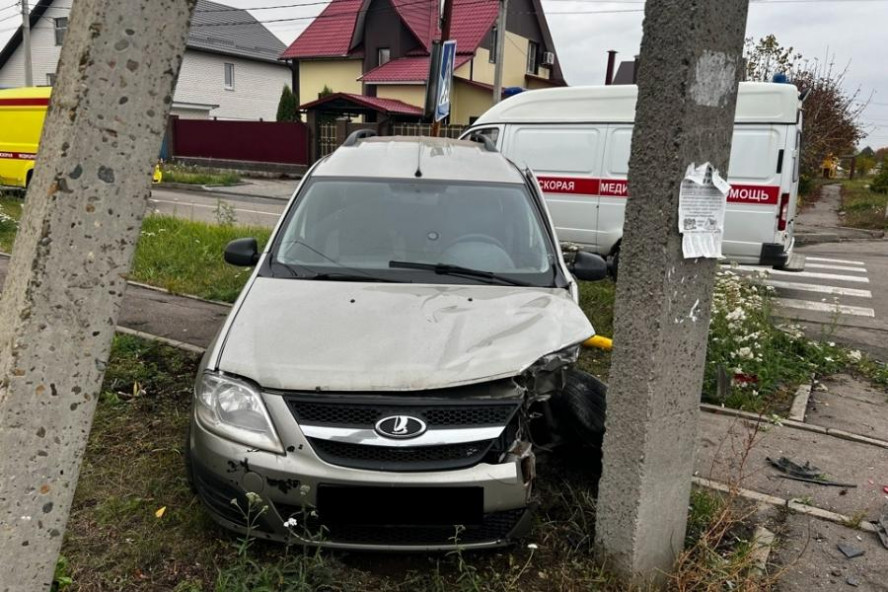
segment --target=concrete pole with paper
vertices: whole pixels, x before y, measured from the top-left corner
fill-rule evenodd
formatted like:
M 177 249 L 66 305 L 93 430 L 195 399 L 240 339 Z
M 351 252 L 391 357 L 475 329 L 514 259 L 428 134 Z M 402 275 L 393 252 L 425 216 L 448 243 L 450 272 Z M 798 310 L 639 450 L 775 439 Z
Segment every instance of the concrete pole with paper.
M 721 243 L 727 187 L 721 178 L 727 176 L 738 84 L 743 68 L 741 56 L 749 0 L 646 2 L 638 79 L 639 88 L 628 178 L 628 192 L 615 313 L 614 355 L 610 376 L 603 468 L 597 511 L 596 542 L 609 568 L 631 581 L 663 583 L 684 543 L 713 285 Z

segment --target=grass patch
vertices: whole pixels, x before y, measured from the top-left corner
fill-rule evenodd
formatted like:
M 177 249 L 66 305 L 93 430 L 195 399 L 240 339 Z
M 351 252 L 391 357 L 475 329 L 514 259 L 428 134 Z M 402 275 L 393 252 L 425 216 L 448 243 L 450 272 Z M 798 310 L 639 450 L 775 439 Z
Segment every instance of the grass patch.
M 167 289 L 175 293 L 191 294 L 214 300 L 233 302 L 250 275 L 250 269 L 231 266 L 224 262 L 222 255 L 226 244 L 233 239 L 253 236 L 258 239 L 261 249 L 268 240 L 271 230 L 258 227 L 215 225 L 185 220 L 169 216 L 148 216 L 144 221 L 132 268 L 130 279 Z
M 20 197 L 0 193 L 0 251 L 11 252 L 12 247 L 18 228 L 18 221 L 21 217 L 23 201 Z
M 616 287 L 614 280 L 609 279 L 596 282 L 579 282 L 580 306 L 591 322 L 597 334 L 607 337 L 613 337 L 613 318 Z M 611 352 L 594 348 L 584 348 L 581 353 L 579 361 L 579 367 L 607 382 L 611 360 Z
M 231 186 L 240 183 L 241 179 L 237 173 L 230 171 L 183 165 L 169 164 L 162 165 L 163 178 L 163 182 L 172 183 L 176 183 L 217 186 Z
M 874 192 L 871 188 L 871 179 L 844 180 L 841 184 L 843 225 L 848 227 L 878 230 L 888 230 L 888 219 L 886 219 L 886 205 L 888 205 L 888 194 Z
M 502 551 L 403 555 L 322 552 L 255 541 L 247 545 L 215 526 L 185 483 L 182 453 L 190 406 L 191 388 L 198 361 L 195 355 L 130 336 L 116 337 L 79 480 L 57 575 L 74 582 L 66 589 L 87 592 L 112 590 L 141 592 L 366 590 L 383 591 L 509 591 L 588 590 L 614 591 L 623 589 L 595 563 L 591 550 L 597 465 L 588 458 L 541 457 L 539 465 L 540 506 L 529 544 Z

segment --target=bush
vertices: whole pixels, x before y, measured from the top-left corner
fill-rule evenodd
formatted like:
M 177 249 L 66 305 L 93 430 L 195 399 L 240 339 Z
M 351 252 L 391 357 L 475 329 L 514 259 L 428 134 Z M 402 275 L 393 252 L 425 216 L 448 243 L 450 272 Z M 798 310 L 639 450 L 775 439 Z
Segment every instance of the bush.
M 874 178 L 870 186 L 871 191 L 882 194 L 888 193 L 888 164 L 883 163 L 881 172 Z

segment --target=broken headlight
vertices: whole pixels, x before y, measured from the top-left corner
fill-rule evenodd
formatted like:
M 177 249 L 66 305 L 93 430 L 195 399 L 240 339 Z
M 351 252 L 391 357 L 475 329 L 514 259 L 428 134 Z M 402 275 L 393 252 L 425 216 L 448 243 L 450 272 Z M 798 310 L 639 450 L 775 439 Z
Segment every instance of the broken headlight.
M 284 451 L 258 390 L 247 382 L 208 372 L 202 375 L 195 389 L 195 408 L 197 418 L 204 427 L 220 436 L 251 447 L 282 454 Z

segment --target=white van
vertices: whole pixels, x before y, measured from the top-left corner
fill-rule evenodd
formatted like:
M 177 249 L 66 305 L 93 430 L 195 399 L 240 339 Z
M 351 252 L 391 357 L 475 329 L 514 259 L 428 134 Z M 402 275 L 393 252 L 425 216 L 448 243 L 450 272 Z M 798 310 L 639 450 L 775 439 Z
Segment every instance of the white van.
M 504 155 L 520 165 L 532 168 L 540 181 L 561 243 L 574 243 L 602 255 L 617 256 L 623 231 L 629 157 L 637 91 L 633 84 L 590 87 L 568 87 L 525 92 L 504 100 L 484 113 L 463 136 L 480 133 L 490 138 Z M 802 115 L 798 89 L 790 84 L 742 82 L 739 87 L 728 179 L 732 186 L 726 212 L 723 254 L 732 262 L 785 267 L 793 250 L 793 224 L 797 203 Z

